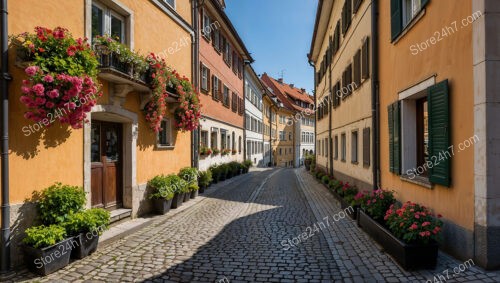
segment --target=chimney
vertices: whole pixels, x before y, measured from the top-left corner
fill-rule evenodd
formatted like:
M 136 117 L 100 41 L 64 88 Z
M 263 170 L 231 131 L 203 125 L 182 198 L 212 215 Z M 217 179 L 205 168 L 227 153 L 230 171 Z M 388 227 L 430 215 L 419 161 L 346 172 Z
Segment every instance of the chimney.
M 278 81 L 279 83 L 283 84 L 283 78 L 279 78 Z
M 294 88 L 294 84 L 290 84 L 290 87 L 293 88 Z
M 303 88 L 301 88 L 301 92 L 304 93 L 307 91 Z

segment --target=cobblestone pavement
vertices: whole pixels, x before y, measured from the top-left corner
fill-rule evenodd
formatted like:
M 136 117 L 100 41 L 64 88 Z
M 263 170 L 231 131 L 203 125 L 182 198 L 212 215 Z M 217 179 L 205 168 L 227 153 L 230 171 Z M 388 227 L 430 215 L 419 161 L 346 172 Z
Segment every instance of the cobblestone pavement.
M 26 271 L 19 272 L 13 281 L 64 282 L 144 282 L 336 282 L 422 282 L 447 269 L 456 267 L 461 263 L 443 254 L 439 258 L 439 265 L 434 271 L 404 272 L 367 236 L 350 219 L 342 219 L 319 231 L 307 230 L 314 224 L 340 212 L 338 204 L 325 188 L 303 169 L 276 169 L 250 173 L 219 184 L 198 202 L 180 213 L 166 215 L 153 220 L 149 225 L 126 237 L 100 249 L 92 255 L 48 276 L 40 278 Z M 498 282 L 497 273 L 485 273 L 474 266 L 445 282 Z M 294 247 L 283 245 L 285 240 L 294 238 L 307 231 L 311 236 Z

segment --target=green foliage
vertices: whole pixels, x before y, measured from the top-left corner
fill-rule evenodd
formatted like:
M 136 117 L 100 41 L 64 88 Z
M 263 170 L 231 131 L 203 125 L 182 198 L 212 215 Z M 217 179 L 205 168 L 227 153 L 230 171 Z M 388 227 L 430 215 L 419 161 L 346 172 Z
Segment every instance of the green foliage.
M 324 175 L 321 179 L 321 180 L 324 184 L 328 184 L 330 180 L 330 177 L 328 175 Z
M 316 171 L 316 165 L 314 161 L 312 164 L 311 162 L 310 168 L 310 172 L 313 173 Z
M 357 187 L 353 186 L 351 186 L 347 183 L 342 187 L 343 193 L 343 197 L 345 201 L 351 205 L 353 205 L 354 201 L 355 201 L 355 197 L 358 193 L 358 191 Z
M 168 200 L 173 198 L 175 193 L 183 193 L 188 191 L 188 184 L 185 180 L 174 174 L 172 174 L 167 176 L 161 175 L 155 177 L 148 182 L 148 184 L 153 190 L 150 196 L 151 199 L 164 199 Z
M 191 192 L 199 190 L 199 188 L 198 184 L 194 183 L 190 184 L 189 183 L 188 188 L 189 192 Z
M 26 236 L 23 240 L 23 243 L 34 248 L 43 248 L 51 246 L 57 243 L 62 241 L 66 236 L 66 230 L 62 226 L 56 225 L 52 225 L 48 226 L 40 225 L 42 226 L 37 226 L 26 229 L 25 234 L 26 232 Z
M 394 193 L 391 191 L 387 191 L 379 189 L 364 197 L 360 207 L 370 216 L 375 220 L 382 221 L 384 217 L 386 212 L 391 205 L 395 203 Z
M 240 169 L 241 167 L 242 169 L 242 165 L 240 163 L 233 161 L 228 164 L 229 168 L 229 170 L 233 176 L 235 176 L 239 173 Z
M 197 184 L 198 182 L 198 170 L 195 168 L 186 167 L 181 169 L 178 175 L 180 177 L 184 180 L 189 184 Z
M 75 236 L 80 233 L 84 233 L 88 232 L 97 231 L 101 233 L 108 228 L 110 220 L 110 215 L 109 211 L 99 208 L 95 208 L 75 213 L 70 215 L 67 220 L 62 224 L 65 228 L 68 234 L 72 236 Z
M 199 177 L 199 185 L 202 186 L 207 187 L 212 181 L 212 171 L 210 170 L 206 170 L 208 171 L 201 171 Z
M 210 171 L 212 176 L 213 180 L 217 181 L 220 180 L 220 175 L 221 175 L 220 171 L 219 166 L 215 165 L 211 165 L 207 171 Z
M 253 164 L 254 163 L 250 160 L 246 160 L 242 162 L 243 167 L 247 169 L 251 168 Z
M 70 214 L 82 211 L 86 202 L 86 197 L 83 188 L 75 186 L 63 185 L 61 183 L 57 183 L 41 191 L 39 202 L 38 203 L 38 210 L 42 221 L 44 225 L 57 224 L 64 222 Z
M 229 165 L 227 164 L 222 164 L 218 166 L 220 177 L 221 178 L 227 178 L 227 177 L 229 170 Z

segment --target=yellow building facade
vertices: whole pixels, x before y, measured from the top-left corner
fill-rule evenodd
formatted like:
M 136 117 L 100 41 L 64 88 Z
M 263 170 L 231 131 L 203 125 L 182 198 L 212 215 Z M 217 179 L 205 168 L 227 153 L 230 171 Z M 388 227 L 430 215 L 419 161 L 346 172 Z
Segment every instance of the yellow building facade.
M 191 132 L 178 132 L 174 126 L 173 112 L 177 105 L 174 97 L 168 101 L 170 111 L 161 124 L 165 129 L 160 136 L 149 129 L 143 110 L 151 95 L 149 87 L 117 72 L 101 70 L 99 77 L 104 94 L 93 108 L 83 129 L 76 130 L 57 122 L 50 127 L 36 131 L 26 130 L 33 122 L 24 118 L 25 106 L 19 102 L 22 80 L 27 78 L 16 56 L 16 51 L 12 48 L 9 53 L 10 67 L 9 71 L 13 78 L 9 86 L 10 103 L 9 120 L 10 199 L 11 205 L 12 253 L 15 265 L 21 253 L 17 250 L 22 231 L 31 224 L 35 214 L 34 204 L 28 201 L 33 192 L 41 190 L 57 182 L 83 187 L 87 194 L 89 207 L 103 207 L 118 215 L 135 217 L 150 211 L 147 186 L 148 180 L 157 175 L 176 173 L 183 167 L 191 167 Z M 192 79 L 193 32 L 191 21 L 192 9 L 191 0 L 163 1 L 153 0 L 147 1 L 119 0 L 39 1 L 17 0 L 9 6 L 9 35 L 32 31 L 37 25 L 53 29 L 58 26 L 66 28 L 76 39 L 118 32 L 121 41 L 131 49 L 146 55 L 151 52 L 166 60 L 168 65 L 182 75 Z

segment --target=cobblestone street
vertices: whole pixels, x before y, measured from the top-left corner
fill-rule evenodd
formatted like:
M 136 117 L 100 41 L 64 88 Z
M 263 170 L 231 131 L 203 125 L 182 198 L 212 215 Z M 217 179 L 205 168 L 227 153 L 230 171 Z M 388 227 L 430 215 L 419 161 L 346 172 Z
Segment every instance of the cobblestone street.
M 349 219 L 343 219 L 316 233 L 296 246 L 288 249 L 281 244 L 283 240 L 291 239 L 305 232 L 308 227 L 340 212 L 340 208 L 332 196 L 302 168 L 255 171 L 219 184 L 198 198 L 197 202 L 184 211 L 156 218 L 147 226 L 124 238 L 100 249 L 94 254 L 44 278 L 38 278 L 26 271 L 19 272 L 13 281 L 66 282 L 102 281 L 109 282 L 214 282 L 224 279 L 234 282 L 424 282 L 445 270 L 458 266 L 461 262 L 443 254 L 439 255 L 439 264 L 437 269 L 410 273 L 402 271 L 384 252 Z M 498 274 L 483 272 L 474 266 L 445 282 L 500 282 Z

